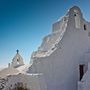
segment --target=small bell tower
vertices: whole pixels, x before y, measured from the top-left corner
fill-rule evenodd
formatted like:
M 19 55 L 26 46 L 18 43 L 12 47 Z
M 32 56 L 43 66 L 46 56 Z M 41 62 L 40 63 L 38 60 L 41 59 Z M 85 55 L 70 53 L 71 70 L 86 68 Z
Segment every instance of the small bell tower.
M 16 54 L 12 60 L 11 66 L 15 68 L 20 66 L 24 65 L 23 59 L 19 53 L 19 52 L 18 48 L 16 51 Z
M 69 20 L 70 28 L 72 25 L 72 27 L 77 29 L 81 29 L 82 28 L 81 24 L 82 25 L 83 16 L 81 11 L 79 7 L 75 6 L 73 6 L 73 7 L 69 9 L 67 15 L 69 15 Z

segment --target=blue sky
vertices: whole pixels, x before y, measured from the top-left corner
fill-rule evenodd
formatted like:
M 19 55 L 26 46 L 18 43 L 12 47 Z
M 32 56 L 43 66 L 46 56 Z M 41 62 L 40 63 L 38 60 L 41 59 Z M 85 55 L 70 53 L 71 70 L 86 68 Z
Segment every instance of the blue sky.
M 30 62 L 30 57 L 32 52 L 36 50 L 37 50 L 38 46 L 41 44 L 42 38 L 46 35 L 51 32 L 52 26 L 52 25 L 55 21 L 66 13 L 68 9 L 74 5 L 76 5 L 80 7 L 83 13 L 86 20 L 90 21 L 90 0 L 0 0 L 0 65 L 6 65 L 11 61 L 13 57 L 16 53 L 16 49 L 19 49 L 20 53 L 22 56 L 26 64 Z

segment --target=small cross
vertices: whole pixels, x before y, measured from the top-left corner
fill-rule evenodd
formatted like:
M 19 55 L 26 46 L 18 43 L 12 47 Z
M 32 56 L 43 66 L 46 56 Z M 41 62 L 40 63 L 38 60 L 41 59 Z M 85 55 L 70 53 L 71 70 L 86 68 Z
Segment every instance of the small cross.
M 17 49 L 16 51 L 18 55 L 19 51 L 19 50 Z

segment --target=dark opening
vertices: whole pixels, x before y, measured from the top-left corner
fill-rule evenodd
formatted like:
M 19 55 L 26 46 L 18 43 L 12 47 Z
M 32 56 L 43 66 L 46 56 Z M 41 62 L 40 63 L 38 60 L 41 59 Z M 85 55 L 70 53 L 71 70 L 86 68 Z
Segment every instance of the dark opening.
M 86 30 L 86 25 L 84 23 L 84 30 Z
M 81 80 L 84 74 L 84 64 L 80 65 L 79 64 L 79 69 L 80 77 L 79 75 L 80 79 L 78 80 L 82 81 Z
M 19 63 L 19 59 L 17 59 L 17 65 L 21 64 Z
M 76 16 L 76 14 L 73 15 Z
M 19 61 L 17 58 L 17 63 Z

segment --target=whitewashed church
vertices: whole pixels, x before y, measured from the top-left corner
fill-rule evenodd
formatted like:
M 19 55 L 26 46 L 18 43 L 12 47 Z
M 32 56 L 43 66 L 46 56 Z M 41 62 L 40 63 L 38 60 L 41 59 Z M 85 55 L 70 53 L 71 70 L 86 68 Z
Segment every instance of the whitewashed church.
M 14 88 L 18 85 L 20 85 L 27 88 L 27 90 L 90 90 L 90 22 L 86 21 L 83 17 L 83 15 L 81 11 L 78 6 L 74 6 L 68 10 L 67 14 L 60 19 L 55 22 L 52 26 L 52 33 L 44 37 L 42 43 L 36 52 L 33 52 L 30 60 L 30 64 L 29 65 L 25 65 L 23 59 L 19 53 L 18 49 L 17 52 L 11 63 L 9 63 L 8 68 L 6 68 L 1 71 L 0 72 L 0 90 L 15 90 Z

